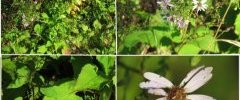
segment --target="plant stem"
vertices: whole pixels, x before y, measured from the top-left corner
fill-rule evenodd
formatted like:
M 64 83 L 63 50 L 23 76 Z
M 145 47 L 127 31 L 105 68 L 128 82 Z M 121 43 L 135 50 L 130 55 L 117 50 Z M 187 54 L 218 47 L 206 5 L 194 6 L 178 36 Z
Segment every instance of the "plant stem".
M 230 2 L 226 11 L 225 12 L 223 17 L 221 21 L 215 34 L 214 35 L 215 40 L 217 37 L 218 32 L 219 32 L 221 27 L 224 22 L 226 16 L 231 6 L 232 2 Z M 212 46 L 211 42 L 208 46 L 207 50 Z M 205 52 L 209 53 L 209 51 L 204 51 L 203 55 L 204 54 L 207 53 Z
M 217 33 L 219 32 L 221 27 L 225 20 L 225 18 L 231 6 L 232 2 L 229 3 L 231 4 L 229 4 L 227 9 L 222 19 L 216 32 L 214 36 L 215 37 L 217 37 Z

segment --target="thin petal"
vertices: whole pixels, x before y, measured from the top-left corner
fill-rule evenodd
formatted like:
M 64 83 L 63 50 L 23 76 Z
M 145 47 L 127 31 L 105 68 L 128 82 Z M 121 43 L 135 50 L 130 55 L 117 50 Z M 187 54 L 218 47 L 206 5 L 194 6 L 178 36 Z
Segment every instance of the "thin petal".
M 162 89 L 149 89 L 148 92 L 149 93 L 151 94 L 163 96 L 167 96 L 167 93 Z
M 206 95 L 194 94 L 192 95 L 187 95 L 187 100 L 217 100 L 212 97 Z
M 167 97 L 164 97 L 156 99 L 157 100 L 167 100 Z
M 173 84 L 171 83 L 172 82 L 167 79 L 157 74 L 150 72 L 145 72 L 144 75 L 145 78 L 149 80 L 160 84 L 164 86 L 165 87 L 169 87 L 169 88 L 173 86 Z
M 186 93 L 190 93 L 196 90 L 201 87 L 201 86 L 205 84 L 211 79 L 212 75 L 211 71 L 212 71 L 213 68 L 211 67 L 205 67 L 207 68 L 202 68 L 195 74 L 194 75 L 184 87 Z
M 197 7 L 197 5 L 194 5 L 193 8 L 194 11 Z
M 192 76 L 198 72 L 198 71 L 204 67 L 205 66 L 201 66 L 199 67 L 198 67 L 190 71 L 180 84 L 179 86 L 181 87 L 187 83 L 192 77 Z
M 151 81 L 146 81 L 148 82 L 142 82 L 139 84 L 140 88 L 146 89 L 153 88 L 162 88 L 166 87 L 161 84 Z

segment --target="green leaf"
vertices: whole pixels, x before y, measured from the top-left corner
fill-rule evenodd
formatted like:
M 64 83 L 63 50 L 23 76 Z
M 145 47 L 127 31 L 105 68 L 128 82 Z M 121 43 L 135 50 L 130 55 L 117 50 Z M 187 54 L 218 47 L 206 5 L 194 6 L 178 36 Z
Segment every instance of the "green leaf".
M 42 31 L 42 27 L 38 24 L 36 24 L 34 28 L 34 32 L 37 32 L 35 33 L 40 34 Z
M 191 59 L 191 65 L 192 67 L 197 65 L 201 60 L 201 56 L 193 56 Z
M 135 31 L 131 33 L 126 36 L 124 42 L 124 46 L 130 48 L 136 45 L 137 43 L 145 41 L 145 38 L 140 39 L 142 38 L 140 37 L 144 35 L 145 37 L 145 34 L 151 32 L 149 31 Z
M 40 46 L 38 47 L 38 51 L 36 52 L 43 54 L 47 52 L 47 49 L 45 45 Z
M 151 31 L 150 29 L 148 30 L 146 30 L 134 31 L 127 35 L 124 41 L 124 46 L 129 48 L 133 47 L 138 43 L 145 43 L 151 45 L 152 47 L 157 46 L 158 43 L 162 37 L 162 36 L 161 32 L 163 31 L 155 30 Z
M 95 20 L 93 24 L 94 28 L 97 29 L 101 29 L 102 27 L 101 23 L 97 20 Z
M 81 27 L 85 33 L 88 29 L 89 29 L 87 25 L 83 24 L 82 23 Z
M 178 53 L 179 54 L 198 54 L 199 53 L 201 49 L 199 47 L 192 44 L 185 44 L 180 50 Z
M 45 13 L 41 13 L 41 15 L 44 19 L 48 19 L 49 18 L 47 14 Z
M 23 54 L 27 52 L 27 48 L 23 46 L 24 47 L 16 46 L 13 48 L 15 53 L 18 54 Z
M 10 75 L 13 81 L 15 79 L 15 75 L 16 67 L 15 63 L 12 61 L 10 60 L 12 59 L 3 59 L 2 61 L 3 71 L 4 71 Z
M 110 87 L 105 86 L 101 91 L 100 93 L 100 97 L 99 100 L 110 100 L 110 99 L 113 89 Z
M 69 94 L 71 95 L 61 95 L 57 97 L 58 98 L 52 97 L 44 96 L 43 100 L 83 100 L 82 97 L 80 97 L 74 94 Z
M 7 88 L 16 88 L 20 87 L 25 84 L 29 81 L 30 74 L 30 70 L 25 66 L 22 67 L 18 69 L 17 70 L 16 74 L 17 76 L 16 80 L 15 80 L 9 84 Z
M 76 90 L 75 92 L 73 88 L 75 85 L 76 81 L 74 80 L 72 81 L 68 81 L 63 83 L 59 85 L 56 85 L 48 87 L 44 87 L 40 88 L 40 91 L 45 95 L 44 100 L 81 100 L 82 98 L 76 95 L 75 94 Z
M 117 85 L 117 77 L 115 76 L 113 76 L 112 79 L 114 85 Z
M 23 100 L 23 98 L 22 97 L 18 97 L 13 100 Z
M 207 34 L 214 33 L 210 30 L 208 30 L 210 29 L 204 26 L 200 26 L 199 28 L 198 26 L 196 33 L 197 31 L 198 36 L 203 36 Z
M 235 26 L 235 32 L 240 38 L 240 14 L 238 14 L 234 24 Z
M 105 75 L 109 75 L 112 70 L 114 70 L 114 59 L 115 61 L 114 57 L 108 56 L 97 56 L 97 60 L 103 65 L 105 73 L 107 74 Z
M 191 43 L 196 46 L 197 46 L 203 50 L 210 51 L 211 52 L 218 53 L 219 52 L 218 43 L 217 45 L 217 40 L 211 35 L 206 35 L 206 36 L 198 38 L 197 39 L 192 41 Z
M 103 83 L 107 81 L 108 80 L 104 78 L 97 73 L 97 67 L 93 65 L 89 64 L 86 64 L 82 69 L 77 79 L 77 80 L 75 88 L 76 90 L 81 91 L 88 89 L 99 90 L 102 83 Z

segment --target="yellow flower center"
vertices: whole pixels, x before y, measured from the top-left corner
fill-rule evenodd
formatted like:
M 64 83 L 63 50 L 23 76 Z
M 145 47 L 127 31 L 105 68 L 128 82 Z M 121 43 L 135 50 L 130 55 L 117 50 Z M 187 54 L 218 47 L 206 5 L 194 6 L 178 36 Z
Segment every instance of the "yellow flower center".
M 186 93 L 185 93 L 183 88 L 178 87 L 174 87 L 169 90 L 167 100 L 186 100 Z

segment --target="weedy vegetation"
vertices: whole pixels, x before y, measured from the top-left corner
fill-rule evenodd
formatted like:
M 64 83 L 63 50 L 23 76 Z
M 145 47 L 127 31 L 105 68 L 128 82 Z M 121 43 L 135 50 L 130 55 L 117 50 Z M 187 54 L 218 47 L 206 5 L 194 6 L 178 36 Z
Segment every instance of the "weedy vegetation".
M 0 3 L 2 3 L 2 53 L 7 54 L 73 54 L 115 54 L 115 9 L 114 0 L 27 0 L 4 0 Z
M 118 22 L 118 54 L 161 54 L 165 55 L 174 54 L 223 54 L 240 53 L 239 49 L 240 45 L 240 29 L 240 11 L 239 0 L 117 0 Z

